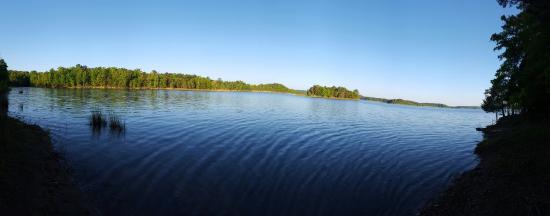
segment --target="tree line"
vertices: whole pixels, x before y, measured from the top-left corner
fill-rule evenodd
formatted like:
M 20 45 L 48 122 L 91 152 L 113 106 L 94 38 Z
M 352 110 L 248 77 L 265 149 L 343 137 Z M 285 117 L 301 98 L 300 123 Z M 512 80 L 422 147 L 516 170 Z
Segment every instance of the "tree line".
M 118 88 L 141 89 L 173 88 L 184 89 L 223 90 L 248 91 L 267 91 L 274 92 L 295 93 L 296 91 L 278 83 L 253 85 L 255 84 L 248 84 L 242 81 L 224 81 L 220 79 L 215 80 L 205 77 L 195 75 L 172 73 L 159 73 L 153 70 L 150 74 L 138 69 L 131 70 L 123 68 L 111 67 L 94 67 L 90 68 L 86 66 L 77 65 L 73 67 L 60 67 L 45 72 L 27 71 L 18 71 L 12 70 L 9 74 L 9 81 L 11 86 L 26 86 L 56 88 Z
M 500 17 L 503 22 L 502 31 L 491 36 L 491 40 L 497 43 L 495 49 L 503 52 L 498 56 L 502 62 L 491 83 L 491 87 L 486 90 L 482 108 L 488 112 L 494 112 L 503 116 L 519 114 L 548 117 L 550 116 L 550 1 L 546 0 L 497 0 L 502 7 L 515 7 L 520 10 L 518 14 Z
M 332 98 L 353 99 L 359 99 L 360 97 L 359 91 L 357 90 L 350 91 L 344 87 L 338 87 L 334 86 L 330 87 L 315 85 L 308 89 L 307 94 L 309 96 L 319 97 Z
M 138 89 L 166 89 L 170 88 L 179 89 L 214 90 L 255 91 L 278 92 L 304 95 L 316 97 L 335 98 L 359 99 L 360 97 L 358 90 L 351 91 L 343 87 L 329 87 L 314 85 L 306 91 L 291 89 L 282 84 L 277 83 L 265 84 L 248 84 L 242 81 L 227 81 L 194 75 L 175 73 L 159 73 L 154 70 L 149 73 L 143 71 L 139 69 L 131 69 L 112 67 L 89 67 L 78 64 L 76 66 L 70 67 L 60 67 L 43 72 L 10 70 L 5 76 L 9 76 L 9 85 L 23 87 L 27 86 L 34 87 L 59 88 L 115 88 Z

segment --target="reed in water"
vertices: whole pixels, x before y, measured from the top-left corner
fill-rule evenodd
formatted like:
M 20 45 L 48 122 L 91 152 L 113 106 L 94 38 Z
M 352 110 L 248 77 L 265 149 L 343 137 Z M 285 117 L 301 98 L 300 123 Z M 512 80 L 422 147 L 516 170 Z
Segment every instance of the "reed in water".
M 109 116 L 109 127 L 111 131 L 120 133 L 121 132 L 125 131 L 126 126 L 125 123 L 118 115 L 111 113 Z
M 101 111 L 92 111 L 92 113 L 89 119 L 89 125 L 95 130 L 101 129 L 103 127 L 107 125 L 107 122 L 104 115 L 103 115 Z

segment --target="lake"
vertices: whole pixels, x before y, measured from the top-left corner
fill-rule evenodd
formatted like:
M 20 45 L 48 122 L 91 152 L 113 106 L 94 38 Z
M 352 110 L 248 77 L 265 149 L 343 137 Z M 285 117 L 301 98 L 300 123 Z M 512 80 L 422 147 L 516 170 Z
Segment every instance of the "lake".
M 10 115 L 41 126 L 50 132 L 55 148 L 63 155 L 73 172 L 76 181 L 93 204 L 105 215 L 368 215 L 412 215 L 427 201 L 438 195 L 457 175 L 474 167 L 478 161 L 472 150 L 483 135 L 474 129 L 491 123 L 493 116 L 478 109 L 451 109 L 394 105 L 365 101 L 332 100 L 271 93 L 211 92 L 169 90 L 121 90 L 14 88 L 10 94 Z M 94 110 L 101 110 L 105 115 L 116 114 L 126 123 L 125 133 L 111 132 L 108 127 L 98 131 L 91 130 L 88 118 Z

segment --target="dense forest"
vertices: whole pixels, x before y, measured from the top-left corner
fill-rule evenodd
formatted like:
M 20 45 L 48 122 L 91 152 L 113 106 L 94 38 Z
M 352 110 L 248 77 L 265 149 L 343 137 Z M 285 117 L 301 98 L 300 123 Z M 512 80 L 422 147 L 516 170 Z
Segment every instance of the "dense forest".
M 355 90 L 351 91 L 347 89 L 344 87 L 338 87 L 334 86 L 332 87 L 328 87 L 316 85 L 315 85 L 308 89 L 307 94 L 309 96 L 318 97 L 331 98 L 352 99 L 359 99 L 360 97 L 358 90 Z
M 491 36 L 491 40 L 496 42 L 495 50 L 502 51 L 498 58 L 503 61 L 496 73 L 495 77 L 491 82 L 492 86 L 486 90 L 482 108 L 488 112 L 494 112 L 503 116 L 521 113 L 529 116 L 550 117 L 550 1 L 546 0 L 497 0 L 502 7 L 515 7 L 520 10 L 518 14 L 500 17 L 503 22 L 502 31 Z
M 45 72 L 27 71 L 19 71 L 13 70 L 9 71 L 9 84 L 12 86 L 26 86 L 56 88 L 117 88 L 140 89 L 161 89 L 165 88 L 184 89 L 211 90 L 254 91 L 279 92 L 306 95 L 316 97 L 352 99 L 359 99 L 360 97 L 358 90 L 350 91 L 343 87 L 323 87 L 316 84 L 307 91 L 290 89 L 282 84 L 277 83 L 267 84 L 248 84 L 242 81 L 224 81 L 220 79 L 215 80 L 205 77 L 194 75 L 171 73 L 159 73 L 153 70 L 151 73 L 144 72 L 139 69 L 132 70 L 123 68 L 111 67 L 98 67 L 88 68 L 87 66 L 77 65 L 73 67 L 60 67 Z
M 205 77 L 194 75 L 170 73 L 159 73 L 155 71 L 148 73 L 142 71 L 138 69 L 132 70 L 123 68 L 109 67 L 98 67 L 90 68 L 80 65 L 68 68 L 62 67 L 45 72 L 10 71 L 9 75 L 10 85 L 15 86 L 23 86 L 46 87 L 57 88 L 62 87 L 73 88 L 120 88 L 143 89 L 169 88 L 188 89 L 215 90 L 252 91 L 262 91 L 292 93 L 299 93 L 296 90 L 290 89 L 283 85 L 278 83 L 253 85 L 240 81 L 224 81 L 220 79 L 215 80 Z

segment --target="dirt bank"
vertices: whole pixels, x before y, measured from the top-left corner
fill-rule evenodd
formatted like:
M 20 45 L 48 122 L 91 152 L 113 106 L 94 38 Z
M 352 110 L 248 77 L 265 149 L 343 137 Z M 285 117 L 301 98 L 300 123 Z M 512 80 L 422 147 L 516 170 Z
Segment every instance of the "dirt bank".
M 501 118 L 497 124 L 483 129 L 485 139 L 477 145 L 475 152 L 481 159 L 480 164 L 474 169 L 463 174 L 439 197 L 427 205 L 420 211 L 420 215 L 550 215 L 550 126 L 548 122 L 539 120 L 538 122 L 528 121 L 519 117 Z
M 16 119 L 0 115 L 0 215 L 95 215 L 93 209 L 85 200 L 81 192 L 72 180 L 69 171 L 63 163 L 60 156 L 53 149 L 48 133 L 37 126 L 26 124 Z

